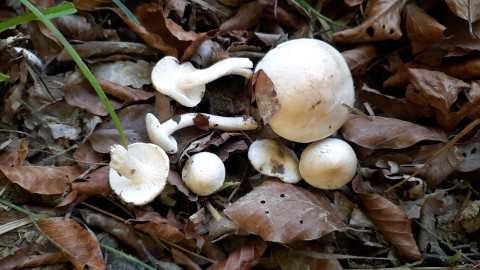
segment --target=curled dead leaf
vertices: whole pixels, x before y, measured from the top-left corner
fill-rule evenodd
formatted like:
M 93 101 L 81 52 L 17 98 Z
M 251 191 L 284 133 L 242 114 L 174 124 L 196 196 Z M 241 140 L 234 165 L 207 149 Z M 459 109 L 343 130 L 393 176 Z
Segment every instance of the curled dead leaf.
M 264 124 L 267 124 L 272 115 L 278 110 L 279 110 L 281 105 L 279 104 L 274 84 L 263 70 L 260 70 L 254 74 L 252 78 L 252 83 L 258 108 L 263 119 Z
M 370 185 L 362 180 L 361 177 L 357 177 L 352 181 L 352 186 L 359 197 L 369 216 L 375 225 L 382 233 L 387 241 L 388 241 L 394 246 L 408 259 L 416 261 L 421 260 L 422 257 L 420 253 L 411 229 L 411 222 L 406 213 L 397 205 L 385 198 L 377 194 L 372 194 Z
M 427 48 L 434 43 L 445 39 L 444 33 L 447 28 L 441 24 L 433 17 L 429 15 L 422 9 L 415 4 L 411 3 L 406 5 L 405 9 L 406 13 L 406 24 L 408 37 L 410 38 L 412 46 L 412 53 L 416 54 L 417 53 Z

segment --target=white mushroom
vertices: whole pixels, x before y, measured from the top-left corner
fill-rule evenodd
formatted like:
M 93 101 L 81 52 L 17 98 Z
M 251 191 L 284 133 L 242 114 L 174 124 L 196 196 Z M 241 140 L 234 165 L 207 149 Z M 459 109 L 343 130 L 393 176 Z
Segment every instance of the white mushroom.
M 109 179 L 110 185 L 115 193 L 124 201 L 136 205 L 143 205 L 150 202 L 161 193 L 165 186 L 169 170 L 169 159 L 164 150 L 154 144 L 142 143 L 135 143 L 128 146 L 128 150 L 122 146 L 117 144 L 112 146 L 110 153 L 111 159 L 110 164 Z
M 239 75 L 247 78 L 251 78 L 253 63 L 247 58 L 228 58 L 220 61 L 205 69 L 197 70 L 191 63 L 187 62 L 180 64 L 176 57 L 166 56 L 159 61 L 152 70 L 151 79 L 156 90 L 172 98 L 184 106 L 193 107 L 197 105 L 201 100 L 204 94 L 206 84 L 226 75 Z
M 315 187 L 323 189 L 336 189 L 341 187 L 348 183 L 355 175 L 357 167 L 357 159 L 354 151 L 349 144 L 342 140 L 334 138 L 326 138 L 326 139 L 312 143 L 305 148 L 301 155 L 299 165 L 300 174 L 306 182 Z
M 294 151 L 283 145 L 271 139 L 260 139 L 251 144 L 248 151 L 248 158 L 253 167 L 259 172 L 264 175 L 276 177 L 285 182 L 290 183 L 296 183 L 300 181 L 302 177 L 300 176 L 299 169 L 299 160 Z
M 263 70 L 273 84 L 276 95 L 276 101 L 272 99 L 271 95 L 265 95 L 255 89 L 255 96 L 260 113 L 264 121 L 280 136 L 292 141 L 306 143 L 316 141 L 328 137 L 341 127 L 349 115 L 349 109 L 341 104 L 352 105 L 354 100 L 354 89 L 352 77 L 348 67 L 343 57 L 335 48 L 324 42 L 313 39 L 298 39 L 285 42 L 268 52 L 255 68 L 256 73 Z M 277 100 L 280 106 L 278 110 L 272 111 L 272 104 L 276 104 Z
M 186 186 L 193 192 L 201 196 L 206 196 L 211 194 L 218 190 L 223 185 L 225 178 L 225 167 L 221 159 L 215 154 L 207 152 L 200 152 L 191 156 L 186 162 L 182 170 L 182 178 Z
M 188 113 L 177 116 L 161 124 L 157 118 L 149 112 L 146 116 L 146 124 L 147 132 L 151 142 L 159 146 L 170 154 L 176 153 L 178 150 L 178 146 L 176 140 L 171 134 L 182 128 L 195 125 L 195 118 L 202 116 L 208 119 L 208 127 L 210 128 L 227 131 L 253 130 L 257 128 L 258 124 L 254 121 L 252 117 L 245 116 L 237 117 L 225 117 L 206 114 L 192 113 Z

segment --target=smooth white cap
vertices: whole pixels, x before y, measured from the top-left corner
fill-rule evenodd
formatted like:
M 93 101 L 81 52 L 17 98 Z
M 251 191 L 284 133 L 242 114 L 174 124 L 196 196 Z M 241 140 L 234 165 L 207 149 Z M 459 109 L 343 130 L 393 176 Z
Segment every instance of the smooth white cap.
M 135 143 L 128 146 L 128 150 L 120 145 L 112 145 L 110 153 L 111 159 L 110 163 L 109 180 L 110 185 L 115 193 L 124 201 L 136 205 L 143 205 L 152 201 L 162 192 L 165 186 L 169 171 L 169 159 L 164 150 L 154 144 L 142 143 Z
M 201 196 L 206 196 L 211 194 L 218 190 L 224 183 L 226 173 L 225 171 L 225 167 L 221 159 L 215 154 L 208 152 L 200 152 L 191 156 L 186 162 L 182 170 L 182 178 L 186 186 L 193 192 Z
M 296 183 L 300 181 L 302 177 L 300 176 L 299 169 L 299 160 L 294 151 L 283 145 L 271 139 L 261 139 L 253 142 L 248 149 L 248 158 L 253 167 L 259 172 L 264 175 L 276 177 L 285 182 L 290 183 Z
M 300 174 L 306 182 L 315 187 L 323 189 L 336 189 L 341 187 L 348 183 L 355 175 L 357 167 L 357 160 L 355 152 L 349 144 L 342 140 L 334 138 L 326 138 L 326 139 L 312 143 L 305 148 L 301 155 L 299 165 Z
M 297 39 L 282 43 L 268 52 L 255 68 L 255 73 L 262 69 L 274 84 L 276 95 L 280 108 L 272 114 L 267 123 L 275 133 L 282 137 L 295 142 L 308 143 L 328 137 L 340 128 L 347 119 L 350 113 L 347 107 L 341 104 L 352 105 L 354 101 L 354 86 L 350 71 L 342 55 L 332 46 L 322 41 L 313 39 Z M 270 116 L 272 103 L 265 100 L 267 95 L 259 95 L 255 93 L 259 110 L 264 121 Z

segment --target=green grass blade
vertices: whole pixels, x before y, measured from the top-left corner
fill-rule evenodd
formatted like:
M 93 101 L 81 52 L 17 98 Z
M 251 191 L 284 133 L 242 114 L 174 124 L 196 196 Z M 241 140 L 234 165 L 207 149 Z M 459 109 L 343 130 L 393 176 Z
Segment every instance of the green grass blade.
M 128 18 L 136 24 L 140 24 L 138 20 L 132 12 L 119 0 L 113 0 L 113 1 L 122 11 Z
M 125 149 L 128 147 L 128 142 L 127 142 L 123 128 L 115 112 L 113 107 L 105 94 L 98 83 L 94 76 L 84 62 L 73 48 L 68 42 L 63 35 L 46 17 L 27 0 L 19 0 L 30 10 L 47 26 L 62 44 L 78 66 L 92 86 L 102 101 L 110 115 L 118 131 Z
M 10 77 L 8 75 L 1 73 L 0 74 L 0 82 L 3 82 L 9 79 Z
M 47 19 L 51 19 L 75 13 L 77 12 L 73 3 L 66 3 L 42 10 L 41 12 Z M 29 14 L 22 15 L 0 23 L 0 33 L 14 26 L 24 23 L 32 21 L 38 19 L 36 15 L 32 13 L 27 13 Z
M 294 3 L 295 3 L 313 14 L 314 15 L 319 19 L 324 21 L 331 25 L 335 26 L 339 28 L 345 29 L 350 28 L 350 27 L 336 22 L 323 15 L 316 10 L 304 0 L 290 0 Z

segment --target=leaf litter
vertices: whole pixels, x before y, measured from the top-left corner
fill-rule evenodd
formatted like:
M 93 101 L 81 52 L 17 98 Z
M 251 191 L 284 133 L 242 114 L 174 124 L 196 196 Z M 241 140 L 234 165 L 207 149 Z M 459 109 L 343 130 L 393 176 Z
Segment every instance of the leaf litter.
M 11 77 L 1 84 L 0 159 L 1 198 L 49 217 L 32 225 L 19 225 L 0 235 L 3 245 L 0 269 L 60 263 L 70 267 L 98 269 L 127 267 L 127 262 L 100 249 L 100 244 L 109 243 L 159 268 L 176 269 L 304 269 L 374 268 L 411 266 L 442 267 L 447 261 L 457 267 L 473 267 L 480 264 L 477 240 L 480 203 L 476 175 L 480 166 L 479 136 L 475 121 L 479 118 L 479 23 L 480 6 L 474 1 L 449 1 L 353 0 L 308 2 L 320 13 L 349 28 L 337 28 L 322 20 L 314 20 L 304 7 L 288 1 L 172 1 L 125 3 L 141 24 L 136 24 L 108 0 L 73 1 L 80 12 L 52 20 L 91 69 L 116 110 L 129 142 L 149 142 L 145 127 L 145 113 L 155 113 L 162 121 L 184 113 L 195 112 L 229 116 L 248 115 L 264 125 L 261 129 L 249 132 L 228 132 L 205 130 L 199 118 L 196 126 L 173 133 L 179 144 L 179 153 L 170 156 L 171 167 L 167 187 L 157 199 L 143 207 L 123 204 L 113 193 L 108 182 L 110 146 L 122 141 L 103 104 L 52 33 L 38 20 L 3 31 L 0 37 L 1 72 Z M 199 69 L 229 57 L 247 57 L 256 62 L 275 45 L 294 38 L 315 38 L 329 42 L 342 53 L 353 75 L 359 97 L 354 109 L 371 117 L 353 115 L 335 136 L 346 140 L 355 149 L 359 162 L 355 180 L 337 191 L 323 191 L 310 187 L 304 182 L 293 185 L 261 177 L 251 168 L 246 155 L 250 143 L 257 138 L 275 139 L 300 155 L 306 144 L 290 142 L 276 136 L 265 124 L 278 107 L 274 85 L 261 70 L 249 82 L 230 76 L 208 84 L 204 100 L 195 108 L 186 108 L 151 88 L 150 73 L 152 66 L 164 55 L 176 56 L 181 62 L 191 61 Z M 210 151 L 220 156 L 226 167 L 226 178 L 232 185 L 208 197 L 200 197 L 192 193 L 181 180 L 181 169 L 188 156 L 201 151 Z M 8 1 L 0 5 L 0 20 L 22 15 L 26 11 L 21 5 Z M 0 210 L 0 220 L 3 225 L 25 217 L 10 216 L 14 211 L 5 207 Z M 270 104 L 257 104 L 254 94 L 272 97 Z M 54 7 L 55 2 L 35 0 L 38 8 Z M 454 254 L 462 254 L 451 263 Z

